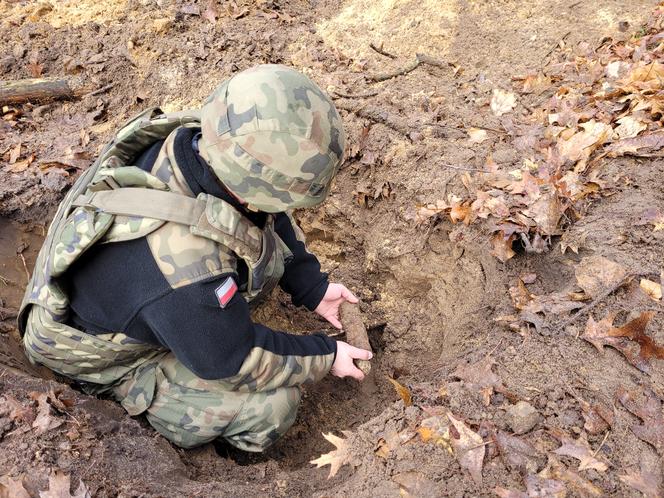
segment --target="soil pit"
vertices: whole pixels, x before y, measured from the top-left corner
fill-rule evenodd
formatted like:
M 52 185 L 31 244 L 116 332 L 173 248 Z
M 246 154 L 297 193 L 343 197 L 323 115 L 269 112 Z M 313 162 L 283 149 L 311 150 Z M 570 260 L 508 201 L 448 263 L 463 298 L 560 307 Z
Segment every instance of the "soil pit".
M 142 108 L 159 104 L 166 110 L 198 105 L 225 76 L 260 62 L 288 63 L 306 72 L 337 99 L 349 135 L 349 159 L 338 175 L 331 197 L 317 210 L 297 213 L 310 245 L 334 280 L 344 283 L 361 297 L 375 359 L 370 379 L 362 384 L 330 378 L 307 388 L 295 427 L 263 455 L 247 455 L 221 445 L 186 451 L 171 446 L 140 418 L 131 419 L 113 402 L 86 397 L 25 362 L 11 318 L 0 321 L 0 397 L 0 478 L 20 479 L 31 497 L 48 488 L 48 477 L 56 468 L 87 485 L 93 496 L 495 496 L 495 487 L 524 490 L 523 469 L 496 447 L 495 434 L 529 426 L 519 438 L 535 449 L 523 465 L 565 485 L 569 496 L 640 496 L 621 477 L 642 470 L 661 476 L 661 448 L 643 441 L 632 428 L 641 422 L 615 398 L 618 389 L 653 389 L 652 404 L 664 399 L 662 365 L 657 362 L 646 376 L 609 347 L 602 355 L 581 339 L 583 319 L 564 330 L 509 330 L 494 319 L 514 312 L 508 291 L 524 273 L 537 275 L 528 291 L 540 295 L 573 290 L 575 270 L 587 256 L 601 255 L 655 279 L 664 259 L 664 234 L 634 223 L 635 213 L 663 204 L 661 160 L 619 159 L 610 164 L 606 177 L 627 176 L 612 196 L 595 203 L 565 236 L 579 242 L 579 254 L 561 252 L 557 239 L 551 252 L 540 255 L 521 254 L 502 265 L 490 253 L 485 232 L 441 222 L 419 228 L 409 215 L 418 203 L 432 202 L 463 191 L 462 172 L 444 165 L 482 168 L 489 154 L 500 167 L 514 168 L 523 162 L 488 107 L 493 88 L 511 88 L 511 77 L 538 70 L 555 57 L 556 48 L 586 41 L 596 46 L 604 36 L 627 37 L 645 21 L 655 1 L 547 2 L 470 2 L 348 1 L 343 3 L 298 1 L 217 3 L 193 3 L 140 1 L 110 1 L 104 11 L 88 8 L 95 2 L 9 3 L 0 4 L 0 75 L 8 80 L 41 75 L 67 77 L 93 92 L 71 102 L 20 106 L 11 117 L 0 121 L 0 151 L 7 162 L 0 169 L 0 296 L 3 308 L 17 308 L 46 223 L 63 193 L 121 122 Z M 486 439 L 482 482 L 475 480 L 435 433 L 449 431 L 448 410 Z M 663 343 L 661 305 L 645 298 L 633 281 L 600 303 L 592 312 L 596 320 L 613 311 L 621 325 L 643 311 L 656 311 L 647 329 L 655 340 Z M 274 328 L 303 334 L 325 327 L 315 316 L 292 307 L 286 295 L 280 293 L 256 312 L 255 319 Z M 348 449 L 345 464 L 332 479 L 308 462 L 333 448 L 320 433 L 344 435 Z M 418 50 L 449 63 L 447 68 L 425 66 L 382 83 L 368 84 L 366 76 L 404 66 Z M 557 430 L 583 441 L 608 469 L 580 468 L 578 459 L 561 453 Z M 50 393 L 52 428 L 39 435 L 30 418 L 37 409 L 32 392 Z M 587 430 L 587 405 L 608 407 L 613 415 L 610 431 Z M 487 364 L 497 379 L 480 388 L 468 380 L 467 369 L 481 371 Z M 479 144 L 469 143 L 466 129 L 480 126 L 489 130 L 489 139 Z M 26 411 L 24 420 L 2 412 L 10 396 Z M 400 400 L 387 376 L 409 388 L 412 405 Z M 513 111 L 518 118 L 539 102 L 531 95 Z M 518 402 L 529 403 L 529 417 L 514 415 Z M 371 43 L 397 58 L 377 54 Z

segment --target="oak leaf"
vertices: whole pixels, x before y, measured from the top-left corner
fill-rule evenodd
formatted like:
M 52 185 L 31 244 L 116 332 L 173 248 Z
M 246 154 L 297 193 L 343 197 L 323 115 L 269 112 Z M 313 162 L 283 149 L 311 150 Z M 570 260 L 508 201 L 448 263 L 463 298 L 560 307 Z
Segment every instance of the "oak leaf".
M 333 433 L 323 434 L 323 436 L 326 440 L 334 445 L 336 449 L 328 453 L 322 455 L 318 458 L 310 461 L 311 464 L 315 464 L 318 469 L 326 465 L 330 465 L 330 471 L 327 479 L 334 477 L 342 466 L 351 462 L 351 457 L 350 448 L 348 444 L 348 439 L 344 439 L 336 436 Z M 348 437 L 350 434 L 344 431 L 343 430 L 344 435 Z
M 613 130 L 617 133 L 620 139 L 625 139 L 632 138 L 636 137 L 639 133 L 647 128 L 647 124 L 644 122 L 631 116 L 627 116 L 620 118 L 616 121 L 620 125 Z
M 497 231 L 490 239 L 492 246 L 491 254 L 497 258 L 502 262 L 505 262 L 510 259 L 516 254 L 512 248 L 512 244 L 515 238 L 514 235 L 505 236 L 503 231 Z
M 30 397 L 37 402 L 37 415 L 32 424 L 36 434 L 40 435 L 48 431 L 56 428 L 62 425 L 64 421 L 56 418 L 51 415 L 51 406 L 48 402 L 48 394 L 39 392 L 31 392 Z
M 647 498 L 661 498 L 664 494 L 662 491 L 662 477 L 661 462 L 647 457 L 644 454 L 641 459 L 641 467 L 640 471 L 632 470 L 624 474 L 618 476 L 621 481 L 627 485 L 641 492 Z
M 26 490 L 23 485 L 23 480 L 21 476 L 15 479 L 8 476 L 2 476 L 0 479 L 0 497 L 5 498 L 31 498 L 30 494 Z
M 491 109 L 494 115 L 501 116 L 512 111 L 516 105 L 516 94 L 497 88 L 493 90 L 493 92 L 490 104 Z
M 664 133 L 661 132 L 642 135 L 637 137 L 618 140 L 606 148 L 609 157 L 616 157 L 624 155 L 630 155 L 640 157 L 655 157 L 662 156 L 661 148 L 664 148 Z
M 623 406 L 642 421 L 642 425 L 635 425 L 630 428 L 633 433 L 640 439 L 652 445 L 660 455 L 664 455 L 664 417 L 662 403 L 660 399 L 649 389 L 645 389 L 639 393 L 633 393 L 628 391 L 621 386 L 616 392 L 616 397 Z
M 580 125 L 583 130 L 575 133 L 568 139 L 564 140 L 562 139 L 557 142 L 557 150 L 562 158 L 575 163 L 581 160 L 586 160 L 596 148 L 609 140 L 613 132 L 612 127 L 606 124 L 592 120 Z
M 394 379 L 388 376 L 388 379 L 395 389 L 397 393 L 403 401 L 405 406 L 410 406 L 412 403 L 412 397 L 410 392 L 408 388 L 404 386 Z
M 54 470 L 49 477 L 49 489 L 45 491 L 41 491 L 39 495 L 42 498 L 90 498 L 91 495 L 87 487 L 82 480 L 79 482 L 79 486 L 74 494 L 70 494 L 70 476 L 58 470 Z
M 640 279 L 640 287 L 649 297 L 655 301 L 660 301 L 662 298 L 662 285 L 647 279 Z
M 594 457 L 591 449 L 586 438 L 583 433 L 576 441 L 560 430 L 553 430 L 552 433 L 561 443 L 561 447 L 554 451 L 555 454 L 572 457 L 580 461 L 578 470 L 581 471 L 588 469 L 593 469 L 602 472 L 608 470 L 608 465 L 604 462 Z
M 456 457 L 461 467 L 469 471 L 471 476 L 477 485 L 480 485 L 482 481 L 482 471 L 483 461 L 486 449 L 482 437 L 470 429 L 463 421 L 448 412 L 447 416 L 454 427 L 450 427 L 451 443 L 454 449 Z

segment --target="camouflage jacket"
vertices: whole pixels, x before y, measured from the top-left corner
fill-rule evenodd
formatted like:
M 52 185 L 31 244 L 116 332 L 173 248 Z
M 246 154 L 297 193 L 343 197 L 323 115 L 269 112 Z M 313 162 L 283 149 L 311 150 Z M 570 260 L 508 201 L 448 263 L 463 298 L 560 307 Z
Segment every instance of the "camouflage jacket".
M 195 130 L 195 122 L 187 126 L 176 127 L 164 137 L 157 134 L 129 157 L 107 156 L 81 196 L 65 200 L 72 205 L 57 214 L 68 221 L 57 232 L 47 254 L 39 259 L 44 263 L 44 275 L 35 280 L 26 297 L 24 313 L 33 305 L 44 306 L 53 318 L 70 324 L 89 333 L 120 332 L 154 346 L 171 350 L 189 369 L 202 378 L 211 379 L 254 379 L 251 388 L 257 390 L 319 379 L 328 372 L 334 358 L 337 343 L 323 335 L 297 336 L 275 331 L 250 321 L 249 303 L 261 297 L 279 282 L 297 303 L 314 309 L 326 291 L 327 281 L 314 257 L 306 251 L 299 229 L 288 214 L 254 216 L 242 210 L 207 173 L 206 165 L 191 148 L 191 137 Z M 95 192 L 124 191 L 130 190 L 161 191 L 205 202 L 205 221 L 193 227 L 181 222 L 138 216 L 131 209 L 105 210 L 94 203 Z M 269 245 L 267 238 L 273 239 L 272 257 L 265 258 Z M 260 242 L 254 255 L 250 255 L 254 238 Z M 218 226 L 224 226 L 220 240 Z M 138 212 L 149 212 L 149 205 Z M 92 226 L 93 235 L 85 233 Z

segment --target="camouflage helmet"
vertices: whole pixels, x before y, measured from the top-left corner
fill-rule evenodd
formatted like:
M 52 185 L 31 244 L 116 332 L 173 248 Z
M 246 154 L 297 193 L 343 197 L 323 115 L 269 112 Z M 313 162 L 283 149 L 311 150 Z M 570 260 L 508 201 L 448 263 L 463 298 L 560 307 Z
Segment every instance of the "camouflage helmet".
M 345 143 L 345 137 L 340 117 L 329 97 L 314 83 L 302 73 L 283 65 L 260 65 L 239 73 L 221 84 L 204 103 L 201 112 L 202 137 L 200 143 L 201 154 L 227 189 L 256 209 L 267 212 L 280 212 L 295 208 L 313 206 L 323 201 L 329 192 L 331 181 L 342 162 Z

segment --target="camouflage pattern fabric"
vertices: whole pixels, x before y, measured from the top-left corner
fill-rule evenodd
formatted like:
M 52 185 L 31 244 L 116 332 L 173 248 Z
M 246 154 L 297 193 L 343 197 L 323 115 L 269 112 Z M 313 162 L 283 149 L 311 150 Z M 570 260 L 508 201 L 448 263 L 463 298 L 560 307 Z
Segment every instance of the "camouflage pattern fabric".
M 239 73 L 220 85 L 204 104 L 201 111 L 202 137 L 200 144 L 200 151 L 227 188 L 254 207 L 265 212 L 282 212 L 290 209 L 313 206 L 323 201 L 329 192 L 332 180 L 343 160 L 345 137 L 340 117 L 329 97 L 306 76 L 291 68 L 279 65 L 260 65 Z
M 290 379 L 273 379 L 269 384 L 247 376 L 219 381 L 209 381 L 198 378 L 168 351 L 138 342 L 121 333 L 97 335 L 87 334 L 65 325 L 59 325 L 59 330 L 54 330 L 54 324 L 38 320 L 45 318 L 43 308 L 33 308 L 23 340 L 31 360 L 44 365 L 59 373 L 84 382 L 83 389 L 91 394 L 109 393 L 132 415 L 145 414 L 147 419 L 156 430 L 177 445 L 189 448 L 220 438 L 245 451 L 262 451 L 283 435 L 294 422 L 300 401 L 299 374 L 303 369 L 285 370 Z M 283 381 L 283 387 L 273 387 Z
M 255 303 L 274 287 L 282 275 L 288 248 L 274 232 L 273 221 L 269 216 L 265 230 L 256 233 L 230 205 L 211 196 L 200 199 L 205 203 L 205 215 L 195 227 L 137 216 L 120 216 L 76 204 L 75 200 L 87 192 L 137 187 L 192 196 L 174 159 L 172 139 L 178 126 L 197 124 L 194 117 L 157 117 L 159 110 L 148 110 L 129 123 L 105 149 L 95 164 L 80 177 L 60 205 L 39 255 L 21 307 L 19 325 L 28 359 L 82 383 L 86 391 L 93 394 L 110 394 L 132 415 L 144 414 L 157 430 L 179 446 L 190 447 L 221 437 L 246 451 L 261 451 L 284 433 L 293 422 L 299 401 L 299 385 L 323 378 L 332 366 L 333 356 L 282 356 L 257 348 L 252 349 L 235 377 L 212 381 L 198 378 L 167 350 L 135 341 L 123 334 L 90 335 L 67 325 L 69 300 L 54 278 L 64 273 L 78 257 L 95 244 L 145 237 L 159 267 L 172 288 L 236 269 L 238 256 L 243 258 L 259 283 L 243 293 L 246 300 Z M 165 137 L 166 141 L 150 174 L 127 163 L 141 148 Z M 265 251 L 270 240 L 272 249 Z

